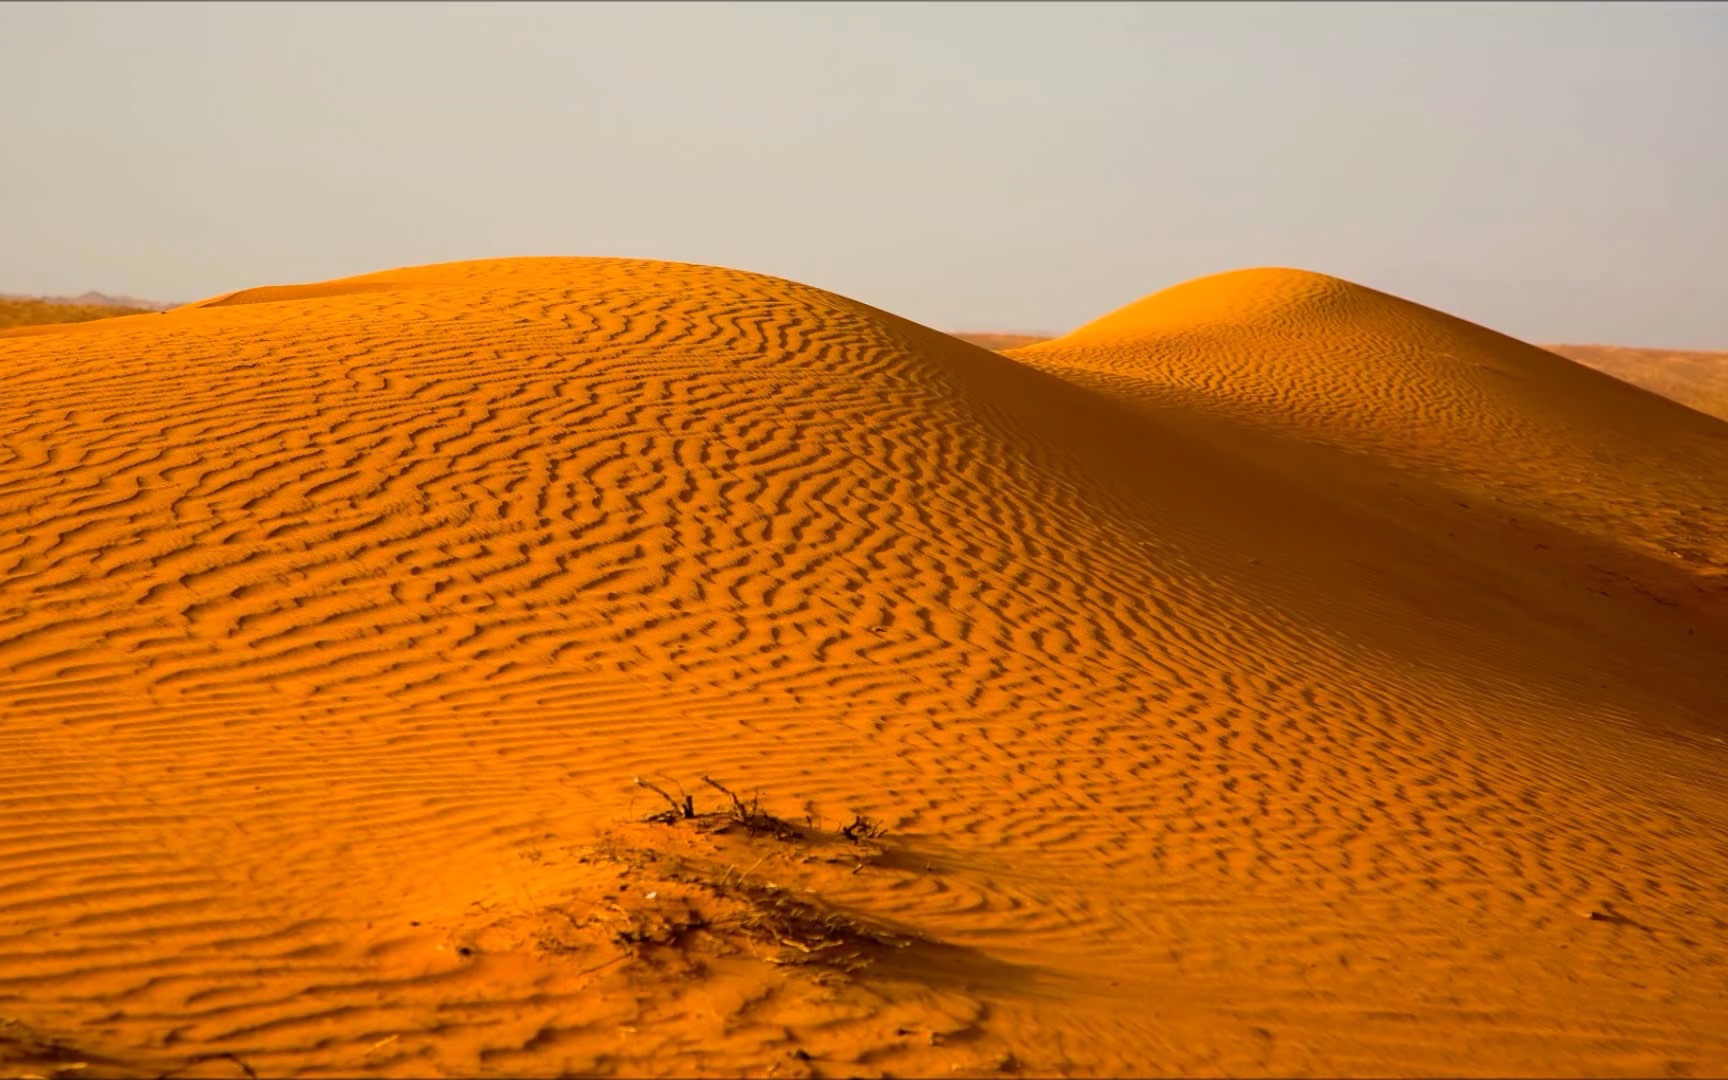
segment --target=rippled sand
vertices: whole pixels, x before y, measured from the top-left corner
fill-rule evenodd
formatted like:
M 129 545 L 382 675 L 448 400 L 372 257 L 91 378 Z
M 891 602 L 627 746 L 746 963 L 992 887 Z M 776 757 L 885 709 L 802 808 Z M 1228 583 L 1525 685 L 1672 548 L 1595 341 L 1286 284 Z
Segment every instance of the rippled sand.
M 575 257 L 455 263 L 234 294 L 171 311 L 0 335 L 0 1019 L 0 1062 L 13 1073 L 174 1076 L 681 1075 L 1701 1075 L 1728 1071 L 1728 676 L 1728 425 L 1481 327 L 1324 275 L 1268 268 L 1215 276 L 1159 292 L 1059 339 L 997 354 L 823 290 L 737 270 Z

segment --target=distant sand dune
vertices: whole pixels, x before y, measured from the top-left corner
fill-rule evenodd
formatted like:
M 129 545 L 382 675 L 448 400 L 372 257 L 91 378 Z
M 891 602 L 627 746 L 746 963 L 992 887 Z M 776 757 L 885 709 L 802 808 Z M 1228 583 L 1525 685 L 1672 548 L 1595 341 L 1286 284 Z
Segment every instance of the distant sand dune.
M 1544 345 L 1543 349 L 1721 419 L 1728 419 L 1728 352 L 1684 351 L 1600 345 Z M 1006 351 L 1050 341 L 1051 336 L 970 332 L 958 332 L 953 335 L 961 340 L 996 351 Z
M 26 332 L 43 324 L 72 324 L 101 319 L 146 313 L 146 309 L 103 304 L 58 302 L 26 297 L 0 297 L 0 333 L 7 332 L 18 333 L 21 327 Z
M 961 340 L 983 348 L 999 351 L 1035 344 L 1050 340 L 1050 335 L 1006 334 L 971 332 L 958 332 L 951 335 Z
M 237 291 L 183 306 L 186 309 L 193 309 L 335 298 L 372 293 L 387 292 L 414 287 L 410 284 L 381 280 L 377 281 L 339 281 L 302 285 L 257 287 Z
M 0 1017 L 153 1076 L 182 1065 L 323 1074 L 1323 1074 L 1707 1075 L 1728 1070 L 1728 795 L 1722 788 L 1728 623 L 1728 426 L 1535 348 L 1376 291 L 1300 270 L 1249 270 L 1166 289 L 1058 339 L 998 354 L 832 293 L 738 270 L 622 259 L 513 259 L 406 268 L 319 284 L 249 289 L 158 315 L 0 341 L 0 756 Z M 704 810 L 729 805 L 702 775 L 760 799 L 795 832 L 640 822 L 680 782 Z M 889 829 L 868 842 L 836 832 L 859 814 Z M 42 1060 L 44 1035 L 9 1044 Z
M 1685 351 L 1586 345 L 1549 345 L 1548 350 L 1719 418 L 1728 419 L 1728 352 Z
M 1370 289 L 1302 271 L 1264 269 L 1201 278 L 1143 299 L 1067 335 L 1013 355 L 1092 384 L 1126 387 L 1128 395 L 1231 419 L 1305 442 L 1373 457 L 1465 493 L 1487 498 L 1614 544 L 1632 544 L 1658 558 L 1686 551 L 1719 573 L 1725 568 L 1714 538 L 1728 536 L 1728 510 L 1717 510 L 1710 492 L 1728 470 L 1728 431 L 1719 423 L 1543 350 Z

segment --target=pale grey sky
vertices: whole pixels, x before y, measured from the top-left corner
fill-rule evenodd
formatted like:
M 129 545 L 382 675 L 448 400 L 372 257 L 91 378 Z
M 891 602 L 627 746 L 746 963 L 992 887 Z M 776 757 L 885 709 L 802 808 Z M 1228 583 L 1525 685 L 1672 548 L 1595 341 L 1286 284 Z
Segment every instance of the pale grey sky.
M 77 293 L 89 288 L 181 302 L 244 286 L 314 280 L 435 261 L 522 254 L 650 257 L 733 266 L 807 281 L 943 329 L 1062 331 L 1185 278 L 1251 265 L 1292 265 L 1352 278 L 1531 340 L 1728 349 L 1728 3 L 1629 3 L 423 3 L 0 3 L 0 292 Z

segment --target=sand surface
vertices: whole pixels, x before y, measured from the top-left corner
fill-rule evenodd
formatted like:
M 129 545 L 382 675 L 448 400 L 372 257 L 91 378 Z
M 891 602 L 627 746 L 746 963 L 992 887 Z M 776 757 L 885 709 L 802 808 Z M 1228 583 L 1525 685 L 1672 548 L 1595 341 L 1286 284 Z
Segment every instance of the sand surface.
M 1691 351 L 1600 345 L 1557 344 L 1542 346 L 1546 350 L 1721 419 L 1728 419 L 1728 352 Z M 1002 352 L 1050 341 L 1052 336 L 984 332 L 956 332 L 955 337 L 987 349 Z
M 1695 409 L 1728 420 L 1728 352 L 1667 350 L 1597 345 L 1549 345 L 1549 350 L 1670 398 Z
M 1720 1075 L 1728 1071 L 1728 425 L 1530 346 L 1371 289 L 1296 270 L 1244 270 L 1164 290 L 1056 340 L 997 354 L 829 292 L 736 270 L 612 259 L 515 259 L 410 268 L 315 285 L 250 289 L 171 311 L 0 336 L 0 1070 L 102 1076 L 757 1075 Z
M 27 297 L 0 296 L 0 332 L 15 331 L 19 328 L 48 324 L 65 324 L 148 313 L 149 309 L 108 304 L 61 301 Z

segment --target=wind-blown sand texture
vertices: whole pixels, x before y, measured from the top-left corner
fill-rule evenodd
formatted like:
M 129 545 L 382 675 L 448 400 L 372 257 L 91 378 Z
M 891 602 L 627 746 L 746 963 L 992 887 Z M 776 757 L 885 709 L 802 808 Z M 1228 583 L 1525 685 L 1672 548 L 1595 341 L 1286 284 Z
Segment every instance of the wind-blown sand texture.
M 1159 292 L 1063 337 L 1001 356 L 832 293 L 752 273 L 649 261 L 545 258 L 459 263 L 231 294 L 169 312 L 0 339 L 0 1018 L 0 1060 L 42 1076 L 83 1063 L 82 1075 L 996 1075 L 1700 1075 L 1728 1072 L 1728 681 L 1728 424 L 1458 319 L 1324 275 L 1269 269 L 1218 275 Z
M 1544 345 L 1544 349 L 1718 418 L 1728 419 L 1728 352 L 1682 351 L 1599 345 Z M 1048 336 L 978 332 L 958 332 L 952 336 L 984 348 L 1003 352 L 1048 341 Z

